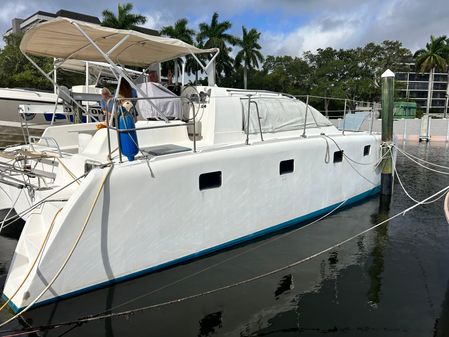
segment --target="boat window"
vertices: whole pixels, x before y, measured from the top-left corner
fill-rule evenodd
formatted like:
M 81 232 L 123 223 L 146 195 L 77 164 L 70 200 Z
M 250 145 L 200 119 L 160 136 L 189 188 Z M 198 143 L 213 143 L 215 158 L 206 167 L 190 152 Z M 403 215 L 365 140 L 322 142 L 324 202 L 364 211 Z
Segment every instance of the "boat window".
M 365 146 L 364 147 L 363 155 L 365 156 L 368 156 L 370 153 L 370 145 L 367 145 Z
M 220 187 L 222 183 L 222 172 L 220 171 L 216 171 L 214 172 L 204 173 L 199 176 L 199 189 L 202 190 L 211 189 Z
M 292 159 L 288 159 L 290 160 L 285 160 L 280 162 L 279 169 L 280 176 L 281 175 L 291 173 L 294 171 L 294 160 Z
M 343 158 L 343 150 L 338 151 L 334 152 L 334 163 L 338 162 L 342 162 Z

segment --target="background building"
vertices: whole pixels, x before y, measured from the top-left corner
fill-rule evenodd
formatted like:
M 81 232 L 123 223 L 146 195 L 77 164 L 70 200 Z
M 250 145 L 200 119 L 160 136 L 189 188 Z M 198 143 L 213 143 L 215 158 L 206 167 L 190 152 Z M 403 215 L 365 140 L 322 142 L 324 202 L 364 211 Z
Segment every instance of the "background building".
M 414 61 L 410 60 L 409 62 L 404 63 L 404 71 L 396 72 L 396 78 L 398 85 L 398 89 L 402 98 L 416 102 L 418 107 L 425 111 L 427 102 L 429 79 L 429 73 L 424 73 L 416 72 Z M 430 113 L 440 115 L 445 113 L 447 110 L 447 103 L 449 86 L 448 83 L 449 78 L 447 72 L 440 72 L 437 70 L 434 75 L 433 80 L 433 86 Z
M 53 19 L 57 17 L 64 17 L 76 20 L 81 21 L 97 24 L 101 24 L 101 20 L 97 17 L 76 12 L 69 11 L 61 9 L 55 13 L 43 12 L 45 11 L 39 11 L 31 15 L 25 19 L 17 18 L 12 19 L 12 27 L 5 32 L 4 36 L 7 36 L 13 33 L 17 33 L 24 32 L 28 29 L 36 24 Z M 159 32 L 156 30 L 136 26 L 132 29 L 150 35 L 159 35 Z

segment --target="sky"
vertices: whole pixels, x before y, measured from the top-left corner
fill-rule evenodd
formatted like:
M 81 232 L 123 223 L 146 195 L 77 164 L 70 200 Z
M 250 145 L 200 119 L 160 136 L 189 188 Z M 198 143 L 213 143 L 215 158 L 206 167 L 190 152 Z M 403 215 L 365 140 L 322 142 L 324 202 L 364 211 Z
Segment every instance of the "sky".
M 369 42 L 381 42 L 385 40 L 399 40 L 408 48 L 414 51 L 425 46 L 431 35 L 449 35 L 449 0 L 289 0 L 188 0 L 133 0 L 134 11 L 146 16 L 147 20 L 145 26 L 155 29 L 174 24 L 177 19 L 188 18 L 191 28 L 197 29 L 199 22 L 209 22 L 214 11 L 218 12 L 221 20 L 230 20 L 232 23 L 231 34 L 241 35 L 241 27 L 254 28 L 261 32 L 261 43 L 264 55 L 282 55 L 301 56 L 304 51 L 314 51 L 319 48 L 349 48 L 361 46 Z M 25 18 L 39 10 L 53 12 L 62 9 L 70 10 L 101 17 L 101 12 L 105 9 L 117 10 L 117 0 L 0 0 L 0 30 L 4 32 L 11 27 L 11 20 L 16 17 Z

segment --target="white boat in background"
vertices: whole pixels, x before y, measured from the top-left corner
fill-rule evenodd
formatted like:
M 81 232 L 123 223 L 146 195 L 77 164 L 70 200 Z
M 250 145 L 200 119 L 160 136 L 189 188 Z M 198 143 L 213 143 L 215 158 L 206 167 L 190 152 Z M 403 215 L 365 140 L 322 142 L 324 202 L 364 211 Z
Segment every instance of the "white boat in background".
M 38 105 L 36 104 L 50 105 L 54 105 L 58 96 L 53 92 L 38 91 L 29 89 L 15 88 L 0 88 L 0 120 L 10 122 L 18 122 L 18 109 L 19 105 L 29 104 Z
M 26 121 L 28 126 L 42 129 L 49 125 L 54 125 L 70 123 L 74 123 L 73 110 L 74 103 L 67 96 L 74 97 L 85 110 L 84 115 L 84 120 L 87 121 L 89 115 L 98 121 L 100 111 L 98 102 L 100 98 L 101 87 L 99 88 L 100 81 L 111 79 L 116 79 L 110 65 L 104 62 L 91 62 L 71 59 L 63 61 L 55 59 L 53 72 L 60 71 L 79 73 L 85 75 L 85 84 L 72 86 L 70 89 L 65 88 L 66 96 L 62 97 L 59 93 L 59 86 L 55 85 L 54 92 L 24 88 L 0 88 L 0 125 L 4 126 L 21 127 Z M 128 74 L 135 78 L 143 73 L 130 69 L 125 69 Z
M 293 97 L 265 91 L 228 89 L 216 87 L 214 62 L 218 49 L 202 50 L 178 40 L 113 29 L 63 18 L 59 18 L 34 26 L 25 34 L 20 47 L 25 54 L 63 58 L 71 57 L 91 61 L 107 60 L 120 81 L 127 80 L 140 94 L 133 102 L 146 101 L 152 105 L 139 114 L 149 119 L 125 124 L 127 112 L 115 113 L 116 126 L 98 129 L 95 123 L 49 126 L 35 143 L 1 152 L 3 170 L 0 183 L 7 194 L 1 197 L 1 208 L 14 208 L 26 221 L 13 258 L 2 296 L 16 312 L 71 296 L 168 267 L 325 214 L 343 203 L 347 205 L 376 193 L 380 182 L 380 172 L 377 166 L 380 156 L 381 135 L 362 132 L 342 132 L 314 108 Z M 147 97 L 142 86 L 135 85 L 119 64 L 146 67 L 156 63 L 185 56 L 201 54 L 213 54 L 209 63 L 201 66 L 208 74 L 209 86 L 186 86 L 180 96 Z M 180 101 L 179 105 L 161 105 L 163 100 Z M 181 116 L 166 109 L 182 108 Z M 131 103 L 120 101 L 124 107 L 132 107 Z

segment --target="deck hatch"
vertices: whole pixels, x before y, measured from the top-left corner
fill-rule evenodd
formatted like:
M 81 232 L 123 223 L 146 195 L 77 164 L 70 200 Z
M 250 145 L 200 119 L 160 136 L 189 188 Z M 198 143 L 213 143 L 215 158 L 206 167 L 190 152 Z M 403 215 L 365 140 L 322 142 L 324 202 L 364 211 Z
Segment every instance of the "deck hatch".
M 334 152 L 333 161 L 335 163 L 344 161 L 343 160 L 343 155 L 344 151 L 342 150 L 338 151 L 336 151 Z
M 279 171 L 280 175 L 291 173 L 294 171 L 294 159 L 288 159 L 290 160 L 285 160 L 280 162 L 279 167 Z
M 216 171 L 214 172 L 204 173 L 199 176 L 199 187 L 200 191 L 208 189 L 216 188 L 221 187 L 222 183 L 222 172 L 220 171 Z
M 173 144 L 166 144 L 162 145 L 155 146 L 143 148 L 140 150 L 145 154 L 156 156 L 158 156 L 176 153 L 182 152 L 191 151 L 191 148 L 181 146 Z

